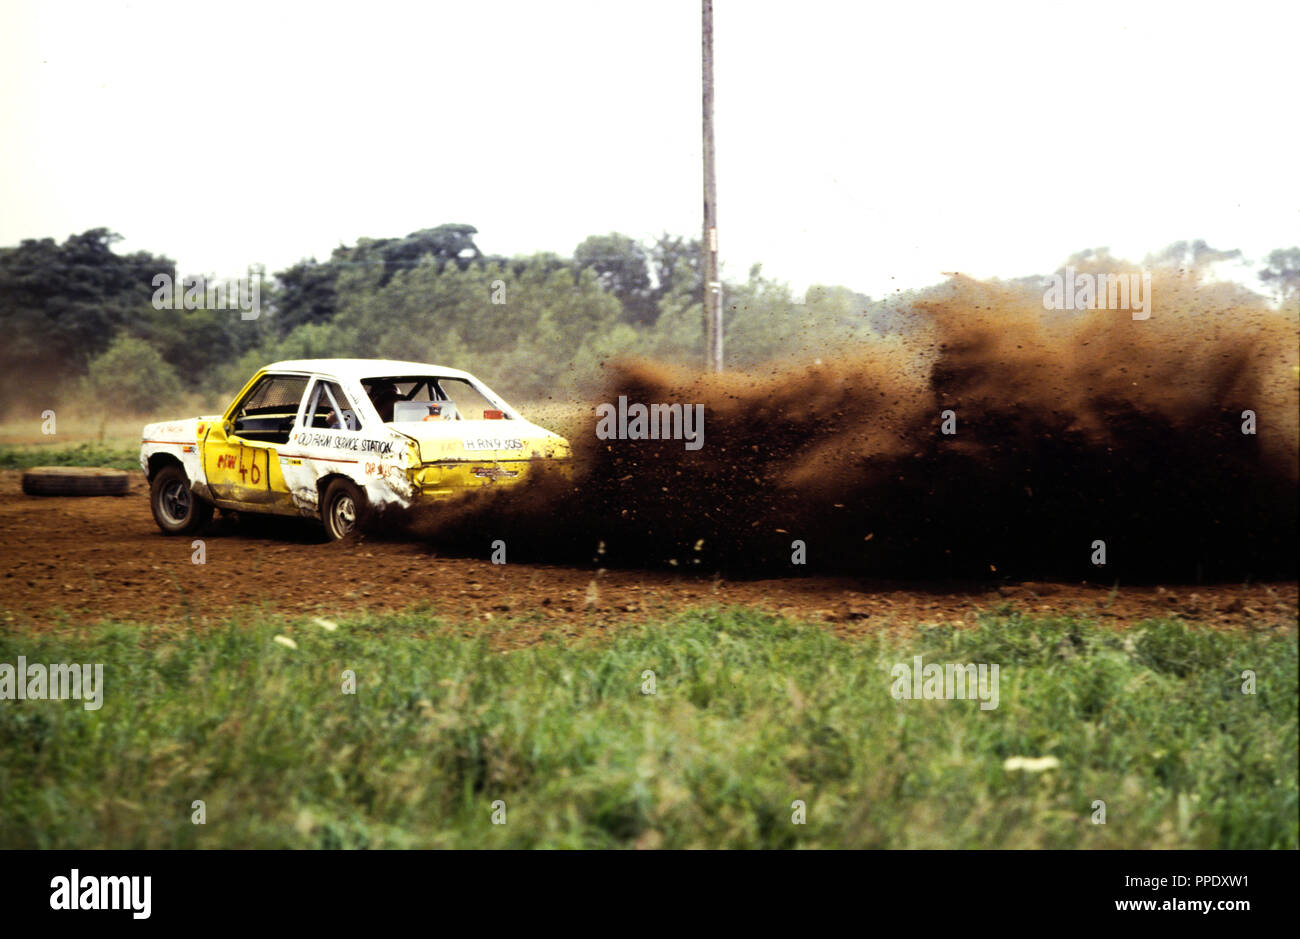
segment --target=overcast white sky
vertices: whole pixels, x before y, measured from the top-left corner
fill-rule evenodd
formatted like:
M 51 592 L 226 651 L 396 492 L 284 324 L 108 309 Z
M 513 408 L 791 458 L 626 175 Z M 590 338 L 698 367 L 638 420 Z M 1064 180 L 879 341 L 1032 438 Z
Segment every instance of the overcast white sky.
M 107 225 L 127 237 L 117 250 L 147 249 L 176 258 L 183 272 L 234 276 L 254 261 L 276 269 L 364 236 L 396 236 L 445 222 L 473 223 L 486 253 L 570 252 L 586 235 L 616 230 L 640 237 L 699 231 L 701 209 L 699 1 L 315 3 L 38 2 L 5 0 L 0 15 L 0 245 Z M 1134 259 L 1175 240 L 1199 238 L 1255 256 L 1300 242 L 1300 125 L 1294 108 L 1300 5 L 1293 2 L 876 3 L 716 0 L 716 47 L 720 248 L 727 277 L 742 278 L 753 261 L 792 284 L 842 283 L 873 294 L 935 282 L 944 270 L 1003 277 L 1050 271 L 1077 249 L 1102 246 Z

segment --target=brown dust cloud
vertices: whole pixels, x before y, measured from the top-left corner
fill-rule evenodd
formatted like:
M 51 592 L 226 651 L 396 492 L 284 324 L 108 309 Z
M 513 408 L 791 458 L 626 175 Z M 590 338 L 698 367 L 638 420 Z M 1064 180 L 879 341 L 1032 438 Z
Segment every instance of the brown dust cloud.
M 849 344 L 831 343 L 817 360 L 716 375 L 644 360 L 610 365 L 607 387 L 591 408 L 587 432 L 575 437 L 572 479 L 545 475 L 487 498 L 438 508 L 412 523 L 438 550 L 486 555 L 493 540 L 505 541 L 509 561 L 680 569 L 737 577 L 830 573 L 913 580 L 1043 578 L 1112 582 L 1294 579 L 1299 468 L 1296 315 L 1274 310 L 1253 295 L 1167 271 L 1154 275 L 1151 318 L 1135 321 L 1126 310 L 1045 311 L 1041 289 L 955 277 L 937 294 L 912 306 L 900 335 Z M 679 440 L 597 440 L 595 406 L 621 396 L 630 402 L 704 404 L 704 445 L 692 452 Z M 1242 433 L 1246 410 L 1255 413 L 1255 434 Z M 955 419 L 955 434 L 942 434 L 945 410 Z M 1105 566 L 1093 564 L 1104 541 Z

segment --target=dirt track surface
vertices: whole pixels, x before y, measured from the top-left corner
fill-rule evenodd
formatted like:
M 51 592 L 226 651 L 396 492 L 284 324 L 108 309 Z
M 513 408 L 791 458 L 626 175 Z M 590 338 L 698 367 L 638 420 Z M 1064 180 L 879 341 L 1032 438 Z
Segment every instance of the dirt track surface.
M 739 581 L 672 573 L 517 564 L 495 565 L 484 559 L 438 556 L 437 547 L 421 541 L 374 540 L 329 545 L 308 522 L 216 524 L 204 533 L 206 564 L 193 564 L 191 538 L 163 537 L 152 522 L 143 475 L 134 472 L 128 496 L 88 498 L 31 497 L 21 494 L 19 472 L 0 472 L 0 612 L 8 628 L 41 630 L 80 620 L 113 617 L 160 624 L 210 624 L 235 611 L 332 616 L 359 610 L 396 610 L 419 607 L 451 620 L 482 623 L 511 618 L 510 635 L 496 637 L 504 645 L 525 645 L 548 636 L 579 637 L 697 605 L 742 605 L 824 622 L 846 636 L 908 627 L 921 623 L 970 623 L 979 612 L 1008 607 L 1030 613 L 1078 611 L 1121 626 L 1159 614 L 1225 627 L 1297 625 L 1297 583 L 1120 587 L 1110 585 L 1045 583 L 909 586 L 848 578 L 810 577 Z

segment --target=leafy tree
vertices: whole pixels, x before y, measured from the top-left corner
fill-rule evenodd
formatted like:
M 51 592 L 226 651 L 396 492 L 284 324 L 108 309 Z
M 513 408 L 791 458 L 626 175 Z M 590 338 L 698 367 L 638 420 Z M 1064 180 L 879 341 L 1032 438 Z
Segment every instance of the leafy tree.
M 600 286 L 616 296 L 622 304 L 626 320 L 635 323 L 652 323 L 656 313 L 650 285 L 649 260 L 646 250 L 634 239 L 619 233 L 587 237 L 574 251 L 574 264 L 577 272 L 591 270 L 596 273 Z
M 654 291 L 654 297 L 657 304 L 680 287 L 689 293 L 699 293 L 702 289 L 702 244 L 699 238 L 688 239 L 665 232 L 656 239 L 649 252 L 651 262 L 657 285 Z
M 554 269 L 545 255 L 494 266 L 449 267 L 440 272 L 432 257 L 410 270 L 398 272 L 389 282 L 379 287 L 376 271 L 355 271 L 339 281 L 341 311 L 332 323 L 356 348 L 374 356 L 429 361 L 472 370 L 506 394 L 543 395 L 562 377 L 588 373 L 589 345 L 620 322 L 620 302 L 601 287 L 594 271 L 583 271 L 576 283 L 569 268 Z
M 627 354 L 696 363 L 703 361 L 700 241 L 665 233 L 646 246 L 618 232 L 587 238 L 570 259 L 550 252 L 507 258 L 485 255 L 474 245 L 475 228 L 452 223 L 414 232 L 402 238 L 359 239 L 354 246 L 339 245 L 323 263 L 310 258 L 281 271 L 263 294 L 264 317 L 247 322 L 228 311 L 152 309 L 153 275 L 163 272 L 176 280 L 172 262 L 145 254 L 120 258 L 108 249 L 116 236 L 100 228 L 58 245 L 47 239 L 0 251 L 0 309 L 12 338 L 3 354 L 14 367 L 13 387 L 31 380 L 15 368 L 34 363 L 57 383 L 94 368 L 84 387 L 119 410 L 149 408 L 174 395 L 175 381 L 225 401 L 257 368 L 279 359 L 370 356 L 438 362 L 474 371 L 503 393 L 523 403 L 541 398 L 571 398 L 600 380 L 604 363 Z M 815 287 L 798 303 L 786 284 L 764 277 L 756 265 L 746 282 L 724 284 L 727 364 L 742 369 L 773 358 L 814 355 L 847 340 L 870 338 L 878 305 L 844 287 Z
M 483 256 L 473 239 L 478 229 L 466 224 L 444 224 L 434 228 L 417 231 L 402 239 L 391 241 L 384 245 L 381 251 L 385 267 L 382 283 L 386 283 L 398 270 L 413 267 L 425 257 L 434 258 L 440 272 L 444 270 L 449 262 L 454 262 L 457 268 L 463 271 Z
M 149 307 L 140 311 L 123 329 L 123 333 L 143 339 L 162 354 L 163 358 L 174 368 L 187 388 L 195 389 L 204 385 L 209 375 L 223 364 L 237 357 L 257 342 L 261 334 L 256 321 L 242 319 L 238 311 L 207 309 L 156 309 Z
M 275 274 L 276 290 L 274 294 L 272 320 L 275 329 L 281 336 L 304 324 L 328 322 L 337 314 L 338 300 L 336 287 L 340 268 L 336 265 L 319 263 L 312 257 Z
M 1286 305 L 1295 302 L 1300 296 L 1300 247 L 1293 247 L 1286 249 L 1275 249 L 1268 256 L 1266 266 L 1258 272 L 1260 279 L 1274 290 L 1280 303 Z
M 501 270 L 509 269 L 517 277 L 521 277 L 528 271 L 536 269 L 547 275 L 560 271 L 570 271 L 573 267 L 572 261 L 552 252 L 540 252 L 530 255 L 516 257 L 508 260 L 495 258 L 488 261 L 488 266 Z
M 1218 261 L 1240 258 L 1242 253 L 1239 249 L 1227 250 L 1212 249 L 1202 238 L 1192 241 L 1181 241 L 1173 243 L 1161 251 L 1149 256 L 1145 263 L 1154 266 L 1174 266 L 1191 271 L 1199 271 Z
M 143 310 L 151 309 L 154 277 L 160 273 L 175 278 L 175 264 L 170 259 L 142 252 L 118 256 L 110 247 L 121 238 L 104 227 L 69 237 L 61 246 L 52 239 L 25 240 L 15 247 L 0 249 L 0 325 L 7 339 L 0 353 L 0 403 L 12 401 L 20 392 L 30 397 L 54 393 L 68 376 L 82 375 L 90 359 L 105 350 L 120 328 L 136 320 Z
M 140 414 L 157 410 L 173 401 L 181 391 L 180 381 L 175 371 L 155 348 L 143 339 L 124 335 L 114 340 L 105 351 L 91 361 L 84 386 L 90 400 L 107 412 Z
M 485 258 L 474 242 L 477 229 L 470 225 L 452 223 L 414 232 L 402 238 L 359 239 L 355 247 L 341 246 L 333 251 L 328 261 L 319 264 L 315 259 L 305 260 L 276 274 L 278 289 L 275 295 L 275 326 L 281 337 L 302 324 L 328 322 L 337 314 L 339 307 L 338 285 L 340 276 L 347 271 L 364 268 L 378 271 L 377 285 L 381 287 L 389 283 L 398 272 L 411 269 L 431 258 L 439 274 L 450 264 L 462 271 L 474 264 L 483 265 Z
M 638 335 L 636 343 L 629 351 L 639 355 L 683 362 L 702 362 L 705 351 L 702 297 L 699 278 L 693 277 L 691 263 L 686 258 L 678 258 L 671 273 L 666 276 L 661 275 L 660 287 L 667 285 L 667 290 L 662 290 L 657 302 L 658 316 L 652 327 Z
M 444 224 L 431 229 L 423 229 L 399 239 L 392 238 L 376 239 L 361 238 L 353 249 L 337 248 L 331 262 L 337 265 L 369 265 L 378 267 L 381 271 L 379 286 L 384 286 L 400 271 L 410 269 L 431 258 L 439 274 L 447 269 L 448 264 L 454 262 L 456 269 L 463 271 L 484 256 L 472 240 L 477 231 L 473 226 L 462 224 Z

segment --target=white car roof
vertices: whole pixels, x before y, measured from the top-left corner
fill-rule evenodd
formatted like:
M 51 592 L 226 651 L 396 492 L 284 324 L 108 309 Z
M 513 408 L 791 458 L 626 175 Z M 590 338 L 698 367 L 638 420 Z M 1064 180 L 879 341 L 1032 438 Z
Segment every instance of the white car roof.
M 279 361 L 266 366 L 264 371 L 285 371 L 319 373 L 339 378 L 357 380 L 375 377 L 392 377 L 434 374 L 441 376 L 473 379 L 472 375 L 461 370 L 428 363 L 374 359 L 303 359 Z

